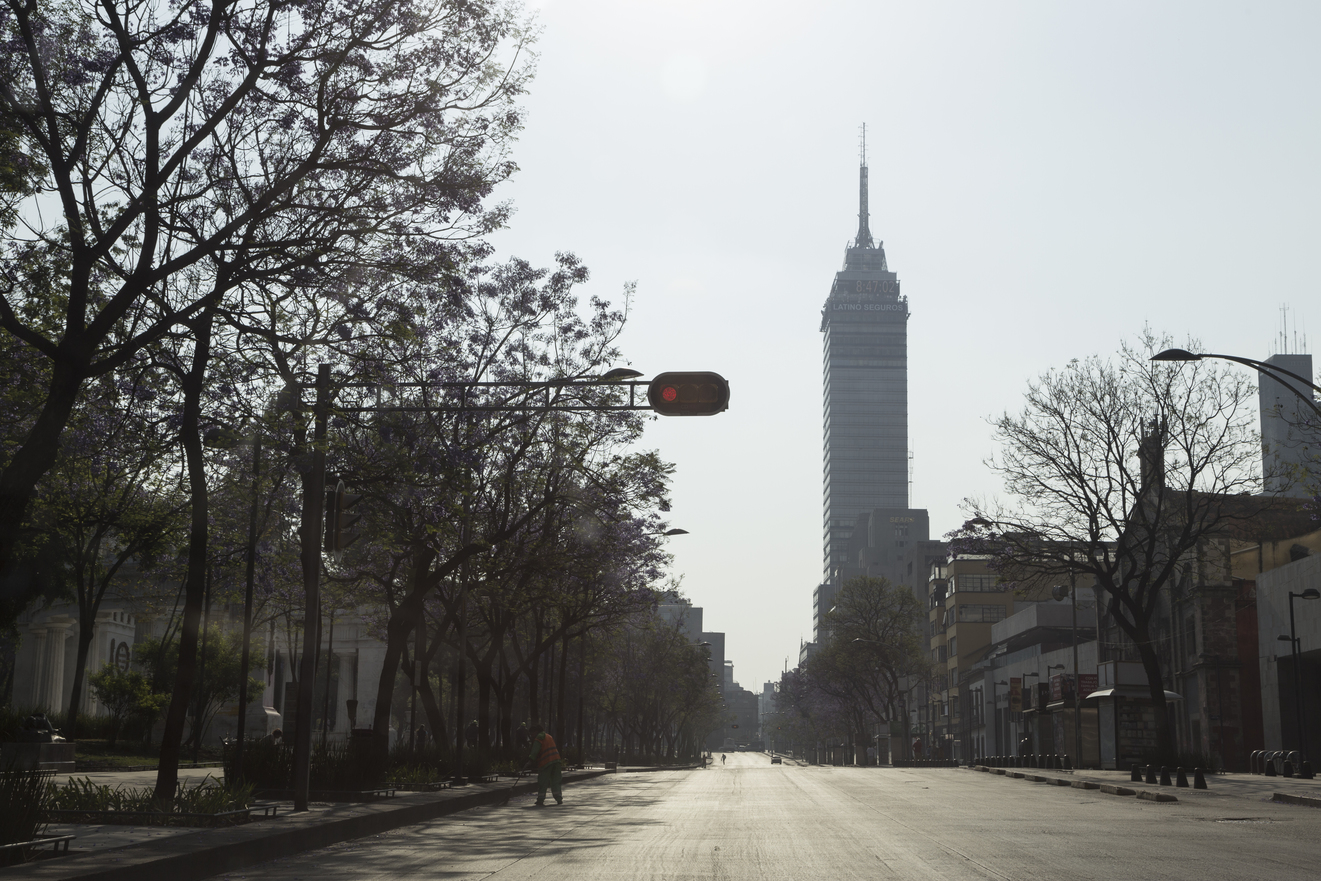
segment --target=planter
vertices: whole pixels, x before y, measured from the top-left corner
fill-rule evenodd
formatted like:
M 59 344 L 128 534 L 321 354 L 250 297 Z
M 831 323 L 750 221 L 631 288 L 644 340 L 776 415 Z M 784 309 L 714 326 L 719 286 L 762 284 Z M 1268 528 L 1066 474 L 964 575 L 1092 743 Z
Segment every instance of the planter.
M 0 866 L 7 866 L 26 861 L 34 856 L 30 851 L 38 850 L 47 846 L 51 847 L 51 855 L 56 855 L 62 853 L 67 854 L 70 842 L 76 838 L 73 834 L 61 836 L 45 837 L 27 841 L 0 845 Z

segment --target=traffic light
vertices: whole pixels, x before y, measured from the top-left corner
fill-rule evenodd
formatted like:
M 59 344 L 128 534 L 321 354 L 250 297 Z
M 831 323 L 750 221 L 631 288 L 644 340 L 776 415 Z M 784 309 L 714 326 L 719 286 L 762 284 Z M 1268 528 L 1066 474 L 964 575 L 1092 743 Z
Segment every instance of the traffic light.
M 361 518 L 361 514 L 351 514 L 347 511 L 362 499 L 361 494 L 351 494 L 347 492 L 344 482 L 340 479 L 334 489 L 328 492 L 326 502 L 326 518 L 324 534 L 324 549 L 338 557 L 344 549 L 358 539 L 359 532 L 350 528 Z
M 668 372 L 657 375 L 648 385 L 648 400 L 652 409 L 661 415 L 674 416 L 707 416 L 722 412 L 728 408 L 729 396 L 728 382 L 715 372 Z

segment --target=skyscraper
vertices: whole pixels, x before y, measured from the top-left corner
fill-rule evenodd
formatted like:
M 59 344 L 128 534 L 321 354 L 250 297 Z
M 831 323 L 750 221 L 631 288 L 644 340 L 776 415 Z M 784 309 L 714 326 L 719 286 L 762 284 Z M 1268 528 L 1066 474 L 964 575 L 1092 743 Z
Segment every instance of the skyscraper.
M 889 271 L 882 242 L 874 242 L 869 228 L 868 171 L 864 158 L 860 171 L 858 227 L 856 237 L 847 247 L 843 269 L 837 272 L 822 313 L 824 390 L 823 401 L 823 583 L 833 584 L 839 568 L 849 564 L 849 540 L 860 515 L 876 509 L 908 509 L 907 336 L 908 306 L 896 274 Z

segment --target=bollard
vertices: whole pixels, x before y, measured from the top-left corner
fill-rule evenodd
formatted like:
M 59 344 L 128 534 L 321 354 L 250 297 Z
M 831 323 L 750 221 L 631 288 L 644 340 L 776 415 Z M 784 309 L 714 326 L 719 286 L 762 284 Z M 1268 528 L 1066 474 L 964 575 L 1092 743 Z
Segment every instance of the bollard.
M 1273 759 L 1268 758 L 1265 765 L 1265 776 L 1270 777 L 1277 776 Z
M 1294 775 L 1292 762 L 1287 759 L 1283 762 L 1281 777 L 1292 778 Z
M 1199 767 L 1194 769 L 1194 781 L 1193 788 L 1198 789 L 1207 789 L 1207 785 L 1205 779 L 1203 769 Z
M 1171 781 L 1170 772 L 1167 766 L 1162 766 L 1160 772 L 1159 785 L 1164 786 L 1171 786 Z
M 1157 785 L 1157 780 L 1154 766 L 1147 764 L 1145 772 L 1145 783 L 1152 785 Z
M 1188 788 L 1189 784 L 1187 778 L 1184 768 L 1178 767 L 1176 770 L 1176 786 L 1182 788 Z
M 1260 766 L 1260 758 L 1262 751 L 1260 750 L 1254 750 L 1250 755 L 1250 773 L 1255 774 L 1262 773 Z
M 1073 768 L 1070 755 L 1063 755 L 1063 770 L 1072 772 Z
M 1300 774 L 1299 776 L 1304 779 L 1314 779 L 1314 774 L 1313 769 L 1309 760 L 1304 760 L 1301 764 Z
M 1138 764 L 1133 764 L 1131 772 L 1131 782 L 1142 782 L 1142 775 Z

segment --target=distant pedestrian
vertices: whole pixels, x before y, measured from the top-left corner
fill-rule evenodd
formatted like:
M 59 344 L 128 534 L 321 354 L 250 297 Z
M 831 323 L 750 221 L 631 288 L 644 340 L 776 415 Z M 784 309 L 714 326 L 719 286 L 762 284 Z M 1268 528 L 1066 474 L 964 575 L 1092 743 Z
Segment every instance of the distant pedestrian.
M 466 728 L 466 738 L 468 747 L 476 747 L 478 739 L 479 729 L 479 725 L 477 720 L 473 719 Z
M 416 748 L 421 749 L 426 746 L 427 738 L 427 731 L 425 726 L 419 726 L 416 731 Z
M 516 746 L 519 751 L 525 751 L 530 747 L 531 736 L 526 721 L 520 723 L 515 733 L 515 738 Z
M 274 748 L 282 741 L 282 729 L 276 728 L 258 741 L 262 746 Z
M 559 751 L 553 738 L 545 729 L 544 725 L 534 722 L 529 762 L 535 762 L 538 772 L 538 795 L 535 805 L 544 806 L 546 793 L 549 789 L 557 805 L 563 803 L 561 783 L 563 764 Z

